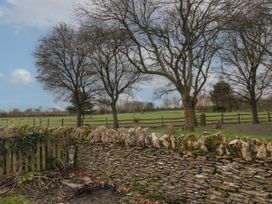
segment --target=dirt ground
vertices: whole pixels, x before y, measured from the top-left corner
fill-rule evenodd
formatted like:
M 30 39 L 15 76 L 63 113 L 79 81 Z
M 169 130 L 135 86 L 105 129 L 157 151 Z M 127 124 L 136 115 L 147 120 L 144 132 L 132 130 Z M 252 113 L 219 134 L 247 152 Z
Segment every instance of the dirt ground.
M 34 174 L 28 177 L 24 175 L 16 178 L 11 178 L 1 181 L 0 186 L 0 199 L 9 196 L 18 196 L 20 195 L 30 199 L 36 204 L 55 204 L 59 203 L 64 204 L 118 204 L 125 195 L 124 193 L 119 193 L 113 184 L 109 184 L 104 181 L 98 180 L 94 180 L 90 177 L 75 175 L 63 178 L 62 175 L 57 172 L 46 172 L 43 174 Z M 24 183 L 18 185 L 18 181 L 23 178 L 25 179 Z
M 59 190 L 61 189 L 56 189 L 56 193 L 46 194 L 47 193 L 41 191 L 29 192 L 29 191 L 24 193 L 24 195 L 31 198 L 39 204 L 54 204 L 58 203 L 65 204 L 119 204 L 121 199 L 125 196 L 111 190 L 106 190 L 104 189 L 98 190 L 88 194 L 84 194 L 77 196 L 73 196 L 73 198 L 69 199 L 70 198 L 62 199 L 60 198 L 60 194 L 64 192 Z M 66 193 L 66 196 L 69 192 L 70 191 L 66 189 L 65 195 Z
M 49 188 L 47 192 L 46 191 L 42 186 L 38 189 L 34 188 L 33 182 L 31 183 L 28 189 L 24 186 L 24 192 L 20 192 L 24 195 L 31 198 L 39 204 L 53 204 L 57 203 L 66 204 L 116 204 L 120 203 L 120 201 L 125 195 L 121 193 L 118 193 L 115 189 L 111 187 L 98 184 L 89 184 L 91 185 L 77 183 L 77 179 L 73 178 L 68 182 L 72 182 L 68 185 L 61 182 L 63 181 L 56 182 L 57 185 L 52 188 Z
M 105 181 L 94 177 L 84 172 L 71 172 L 64 176 L 57 172 L 50 171 L 40 174 L 31 174 L 31 176 L 22 176 L 14 178 L 10 178 L 0 182 L 0 199 L 10 196 L 23 196 L 37 204 L 110 204 L 131 203 L 137 200 L 138 203 L 159 204 L 165 203 L 154 200 L 145 198 L 144 195 L 134 192 L 128 187 L 118 185 L 110 181 Z M 24 182 L 18 185 L 18 181 L 22 178 L 24 178 Z
M 250 123 L 244 124 L 239 124 L 223 125 L 224 130 L 225 129 L 228 129 L 236 131 L 248 133 L 252 133 L 257 135 L 261 135 L 270 136 L 272 137 L 272 124 L 271 122 L 269 123 L 251 124 Z
M 110 190 L 99 190 L 92 194 L 88 194 L 82 195 L 76 198 L 72 199 L 67 202 L 67 204 L 116 204 L 120 203 L 120 200 L 123 196 L 117 193 Z

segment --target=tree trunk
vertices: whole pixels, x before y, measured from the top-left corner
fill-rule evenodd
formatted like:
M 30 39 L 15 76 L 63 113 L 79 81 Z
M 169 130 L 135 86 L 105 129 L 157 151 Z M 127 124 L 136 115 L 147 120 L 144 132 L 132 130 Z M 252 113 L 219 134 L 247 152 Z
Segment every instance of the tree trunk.
M 259 120 L 257 106 L 257 101 L 255 100 L 251 100 L 250 105 L 251 105 L 251 109 L 253 118 L 253 124 L 255 124 L 259 123 Z
M 184 125 L 184 129 L 194 131 L 196 124 L 197 126 L 196 113 L 195 109 L 196 105 L 196 101 L 194 100 L 190 97 L 189 99 L 185 99 L 183 100 L 184 112 L 184 121 L 185 119 Z
M 113 119 L 113 125 L 114 129 L 120 128 L 119 127 L 119 126 L 117 114 L 116 102 L 112 102 L 111 106 Z
M 82 123 L 81 118 L 81 113 L 79 110 L 77 113 L 77 127 L 81 127 Z
M 82 123 L 82 119 L 81 121 L 82 117 L 82 112 L 80 107 L 77 107 L 77 127 L 81 127 Z

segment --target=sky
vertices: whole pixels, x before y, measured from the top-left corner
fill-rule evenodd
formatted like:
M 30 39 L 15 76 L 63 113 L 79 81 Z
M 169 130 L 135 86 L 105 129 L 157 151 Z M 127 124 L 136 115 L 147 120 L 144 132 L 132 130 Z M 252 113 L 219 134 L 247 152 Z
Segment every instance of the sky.
M 8 111 L 17 108 L 24 110 L 28 108 L 41 106 L 45 108 L 55 107 L 64 109 L 67 104 L 61 101 L 57 101 L 55 95 L 51 92 L 43 90 L 42 85 L 35 80 L 36 74 L 35 62 L 32 54 L 40 38 L 50 32 L 51 27 L 62 21 L 72 24 L 76 24 L 77 23 L 74 16 L 74 9 L 77 5 L 86 3 L 86 0 L 0 0 L 0 110 Z M 137 98 L 143 100 L 152 101 L 153 97 L 152 95 L 153 89 L 151 86 L 142 86 L 141 91 L 137 93 Z M 157 86 L 153 84 L 152 87 Z
M 61 101 L 57 101 L 53 93 L 43 90 L 42 85 L 35 80 L 36 74 L 35 62 L 32 54 L 40 38 L 48 33 L 53 26 L 62 21 L 75 26 L 77 23 L 74 13 L 75 8 L 79 5 L 85 5 L 88 0 L 0 0 L 0 110 L 8 111 L 17 108 L 24 110 L 28 108 L 34 108 L 39 107 L 50 108 L 52 107 L 64 109 L 68 104 Z M 153 101 L 153 94 L 154 90 L 165 83 L 165 79 L 157 78 L 149 83 L 142 84 L 139 91 L 135 95 L 136 99 L 144 101 Z M 157 106 L 160 103 L 156 101 Z

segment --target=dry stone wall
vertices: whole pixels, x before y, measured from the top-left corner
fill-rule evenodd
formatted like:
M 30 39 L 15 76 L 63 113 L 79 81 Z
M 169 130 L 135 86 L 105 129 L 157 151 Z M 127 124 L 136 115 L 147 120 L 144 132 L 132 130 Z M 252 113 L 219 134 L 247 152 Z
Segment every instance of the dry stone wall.
M 182 136 L 178 137 L 150 133 L 148 129 L 120 129 L 117 131 L 101 127 L 92 132 L 85 137 L 86 141 L 83 145 L 79 145 L 77 154 L 78 164 L 94 176 L 113 180 L 120 183 L 139 188 L 146 191 L 153 196 L 159 196 L 163 198 L 169 203 L 272 203 L 272 176 L 271 145 L 258 140 L 246 139 L 229 140 L 219 134 L 211 135 L 205 133 L 200 137 L 190 136 L 186 137 Z M 81 129 L 81 133 L 74 134 L 75 137 L 82 138 L 83 132 Z
M 150 195 L 164 198 L 169 203 L 272 203 L 272 143 L 263 142 L 255 139 L 229 139 L 224 137 L 219 133 L 211 135 L 206 133 L 198 137 L 193 135 L 189 136 L 182 136 L 163 135 L 151 132 L 147 129 L 136 128 L 112 130 L 104 127 L 100 127 L 95 130 L 88 128 L 57 128 L 23 127 L 19 128 L 9 127 L 0 127 L 0 135 L 3 137 L 8 137 L 26 132 L 46 132 L 53 136 L 57 136 L 61 135 L 69 141 L 71 145 L 78 144 L 77 159 L 77 164 L 84 168 L 94 176 L 113 180 L 116 182 L 147 191 Z
M 83 128 L 73 129 L 70 133 L 71 136 L 82 141 L 86 141 L 91 144 L 99 143 L 108 144 L 121 144 L 130 147 L 136 146 L 141 147 L 161 149 L 169 149 L 181 153 L 182 155 L 186 154 L 191 155 L 209 155 L 228 156 L 234 158 L 241 158 L 247 161 L 252 161 L 260 159 L 263 160 L 268 160 L 272 159 L 272 142 L 269 143 L 252 138 L 248 138 L 232 139 L 224 137 L 220 132 L 213 134 L 209 134 L 208 132 L 204 132 L 201 136 L 192 135 L 186 136 L 182 135 L 178 136 L 164 134 L 164 135 L 152 132 L 147 128 L 131 128 L 129 129 L 121 128 L 117 130 L 112 129 L 108 129 L 104 127 L 99 127 L 93 131 Z

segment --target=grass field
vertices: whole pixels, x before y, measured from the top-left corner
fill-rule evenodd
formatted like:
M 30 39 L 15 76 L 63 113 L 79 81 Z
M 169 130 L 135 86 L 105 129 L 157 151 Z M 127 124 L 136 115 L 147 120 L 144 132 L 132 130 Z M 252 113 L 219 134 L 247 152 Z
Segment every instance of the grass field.
M 172 110 L 170 111 L 159 111 L 140 113 L 128 113 L 118 114 L 118 119 L 121 126 L 126 126 L 133 125 L 136 120 L 138 125 L 152 126 L 168 126 L 176 124 L 178 125 L 184 123 L 184 115 L 183 111 L 179 110 Z M 4 118 L 0 119 L 0 125 L 11 125 L 20 126 L 24 125 L 47 126 L 76 126 L 76 116 L 68 116 L 66 117 L 51 117 L 47 118 L 43 117 L 39 118 Z M 223 118 L 223 121 L 227 123 L 234 123 L 245 122 L 249 122 L 253 119 L 251 113 L 247 112 L 239 112 L 241 113 L 233 112 L 223 113 L 223 115 L 220 113 L 206 113 L 207 123 L 215 123 Z M 96 126 L 103 125 L 112 125 L 112 114 L 105 114 L 103 115 L 91 115 L 85 116 L 84 125 L 92 125 Z M 267 112 L 258 113 L 261 121 L 269 121 L 269 116 Z M 197 113 L 199 121 L 199 115 L 202 113 Z M 271 115 L 272 118 L 272 112 Z
M 206 113 L 207 125 L 206 127 L 197 127 L 194 133 L 185 131 L 180 128 L 184 121 L 184 113 L 180 110 L 172 110 L 170 111 L 162 111 L 139 113 L 126 113 L 117 115 L 121 126 L 136 126 L 150 127 L 153 131 L 165 133 L 171 131 L 178 135 L 183 134 L 187 135 L 190 134 L 200 134 L 206 131 L 212 133 L 219 132 L 214 127 L 218 120 L 222 120 L 222 113 Z M 272 140 L 272 124 L 269 123 L 268 126 L 249 129 L 248 127 L 251 125 L 252 117 L 251 113 L 247 112 L 229 112 L 223 114 L 224 124 L 233 124 L 228 126 L 224 125 L 224 129 L 220 130 L 222 134 L 228 137 L 255 137 L 262 138 L 266 140 Z M 0 125 L 8 125 L 21 126 L 25 125 L 36 126 L 76 126 L 76 116 L 68 116 L 66 117 L 35 118 L 5 118 L 0 119 Z M 84 120 L 84 125 L 96 126 L 107 125 L 110 127 L 112 123 L 112 114 L 106 114 L 104 115 L 98 115 L 86 116 Z M 272 113 L 264 112 L 259 113 L 260 121 L 265 122 L 271 121 Z M 239 129 L 231 128 L 234 126 L 239 126 Z M 198 117 L 198 121 L 201 113 L 197 113 Z M 135 119 L 137 119 L 138 123 L 135 123 Z M 241 124 L 238 124 L 240 120 Z

